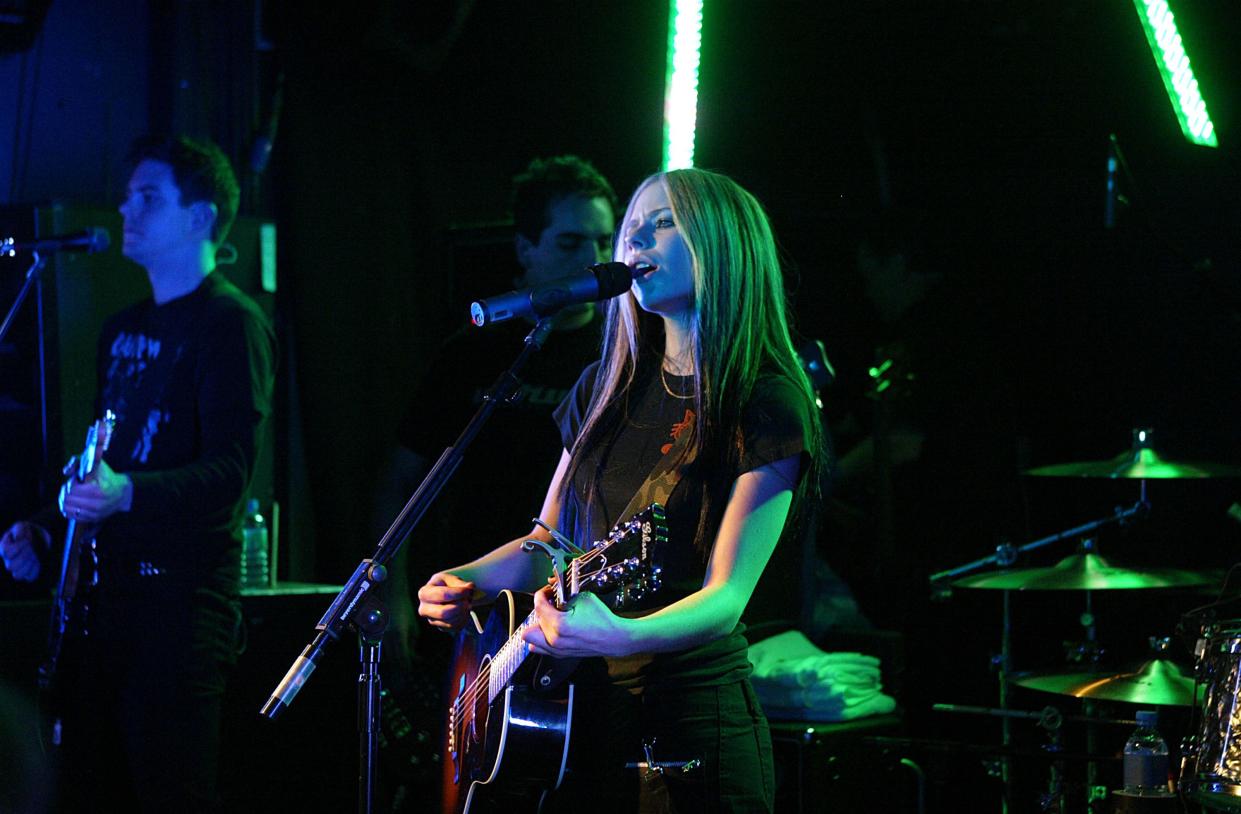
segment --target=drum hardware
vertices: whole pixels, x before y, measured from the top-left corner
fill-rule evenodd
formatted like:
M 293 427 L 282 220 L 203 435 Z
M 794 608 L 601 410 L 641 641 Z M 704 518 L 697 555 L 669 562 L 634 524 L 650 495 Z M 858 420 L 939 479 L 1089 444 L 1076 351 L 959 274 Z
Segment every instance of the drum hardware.
M 1045 477 L 1073 477 L 1123 479 L 1174 479 L 1224 477 L 1241 477 L 1241 467 L 1209 462 L 1172 461 L 1161 457 L 1152 446 L 1153 432 L 1150 428 L 1132 429 L 1132 444 L 1129 450 L 1109 459 L 1098 461 L 1085 461 L 1050 465 L 1024 470 L 1027 475 Z
M 1006 542 L 998 546 L 992 555 L 934 574 L 930 578 L 933 594 L 950 594 L 951 587 L 985 588 L 1002 590 L 1001 653 L 992 661 L 998 675 L 1000 709 L 1007 710 L 1009 706 L 1012 641 L 1011 590 L 1085 590 L 1087 607 L 1082 619 L 1087 629 L 1087 642 L 1094 642 L 1094 624 L 1090 592 L 1094 587 L 1127 583 L 1129 587 L 1167 587 L 1187 583 L 1200 584 L 1198 575 L 1159 573 L 1156 578 L 1134 579 L 1125 571 L 1125 577 L 1096 555 L 1094 539 L 1082 537 L 1110 524 L 1125 525 L 1148 514 L 1150 509 L 1144 480 L 1140 483 L 1139 500 L 1128 508 L 1117 507 L 1111 514 L 1018 546 Z M 1002 571 L 970 577 L 972 573 L 988 566 L 1008 568 L 1017 562 L 1020 555 L 1071 538 L 1080 539 L 1079 550 L 1051 569 L 1024 569 L 1020 571 Z M 1012 790 L 1009 760 L 1003 757 L 1001 765 L 1005 790 L 1000 810 L 1007 813 Z M 1011 718 L 1001 717 L 1001 736 L 1003 747 L 1012 745 Z M 1094 800 L 1097 766 L 1092 762 L 1087 765 L 1087 781 L 1090 799 Z M 1087 734 L 1087 750 L 1093 750 L 1096 744 L 1092 729 Z M 1087 715 L 1093 715 L 1093 708 L 1087 705 Z
M 1048 706 L 1038 711 L 1014 710 L 1006 707 L 994 708 L 947 704 L 936 704 L 931 708 L 935 711 L 985 715 L 1001 717 L 1005 723 L 1014 720 L 1033 720 L 1045 733 L 1048 739 L 1041 749 L 1051 758 L 1047 790 L 1040 795 L 1040 811 L 1063 811 L 1064 796 L 1063 783 L 1063 769 L 1064 759 L 1061 732 L 1065 717 L 1056 707 Z M 1005 804 L 1011 798 L 1007 787 L 1010 781 L 1009 753 L 1012 749 L 1010 740 L 1003 745 L 1004 753 L 992 760 L 984 761 L 984 767 L 989 777 L 999 779 L 1005 786 Z
M 1033 541 L 1015 548 L 1010 542 L 1001 544 L 992 555 L 931 575 L 929 580 L 933 588 L 939 589 L 946 584 L 963 587 L 983 587 L 1004 590 L 1021 589 L 1027 586 L 1020 580 L 1002 580 L 992 583 L 982 578 L 1021 573 L 1021 571 L 999 571 L 972 577 L 967 576 L 985 567 L 996 565 L 1006 569 L 1014 564 L 1021 555 L 1070 538 L 1079 539 L 1092 532 L 1113 523 L 1124 525 L 1149 513 L 1150 507 L 1143 492 L 1142 498 L 1132 506 L 1124 509 L 1116 508 L 1112 515 L 1094 520 Z M 1091 573 L 1108 570 L 1111 566 L 1094 558 L 1086 558 L 1087 563 L 1062 565 L 1067 571 Z M 1075 585 L 1054 585 L 1058 589 L 1088 589 L 1079 577 Z M 1084 554 L 1093 553 L 1092 544 Z
M 1095 724 L 1107 721 L 1095 716 L 1095 704 L 1101 701 L 1192 706 L 1199 696 L 1185 670 L 1156 652 L 1150 660 L 1122 672 L 1104 672 L 1097 667 L 1103 653 L 1096 640 L 1091 593 L 1096 590 L 1122 590 L 1184 588 L 1222 582 L 1222 573 L 1166 568 L 1134 568 L 1114 565 L 1099 555 L 1092 533 L 1110 523 L 1124 525 L 1149 513 L 1146 479 L 1222 477 L 1241 477 L 1241 467 L 1211 463 L 1174 461 L 1160 457 L 1153 448 L 1151 429 L 1133 429 L 1131 449 L 1106 461 L 1089 461 L 1040 467 L 1024 471 L 1027 475 L 1049 477 L 1121 478 L 1139 480 L 1139 499 L 1132 507 L 1115 509 L 1112 514 L 1019 546 L 1003 543 L 989 556 L 930 576 L 933 597 L 950 596 L 952 588 L 1001 590 L 1003 610 L 1000 654 L 991 660 L 999 678 L 999 709 L 993 713 L 1001 716 L 1004 750 L 1011 747 L 1010 721 L 1023 715 L 1008 715 L 1010 683 L 1082 698 L 1087 726 L 1086 752 L 1096 753 Z M 1011 592 L 1015 591 L 1076 590 L 1085 592 L 1086 608 L 1080 619 L 1087 636 L 1084 643 L 1073 643 L 1072 659 L 1088 668 L 1072 673 L 1014 675 L 1011 671 L 1012 633 Z M 1013 569 L 1020 555 L 1072 537 L 1080 540 L 1079 549 L 1050 567 Z M 1106 795 L 1106 789 L 1095 785 L 1098 765 L 1093 760 L 1087 764 L 1088 806 Z M 1241 812 L 1241 747 L 1239 743 L 1234 790 L 1235 811 Z M 1005 788 L 1002 810 L 1006 812 L 1011 791 L 1007 758 L 1002 759 Z M 1055 777 L 1043 797 L 1044 809 L 1057 800 Z M 1237 688 L 1241 693 L 1241 669 L 1236 670 Z M 988 573 L 975 574 L 988 566 L 999 568 Z M 1241 655 L 1241 638 L 1235 651 Z M 1116 721 L 1130 726 L 1136 722 Z
M 1089 522 L 1017 547 L 1009 543 L 1000 544 L 993 555 L 932 575 L 930 579 L 933 591 L 951 595 L 949 585 L 961 584 L 961 580 L 951 581 L 988 565 L 996 564 L 1006 567 L 1015 563 L 1018 555 L 1076 535 L 1088 532 L 1111 523 L 1128 523 L 1132 518 L 1146 514 L 1150 506 L 1143 499 L 1127 510 L 1117 509 L 1112 516 Z M 1000 655 L 992 658 L 992 666 L 998 676 L 1000 709 L 1008 709 L 1012 658 L 1012 613 L 1010 588 L 997 586 L 1002 592 L 1001 641 Z M 1012 790 L 1009 759 L 1005 757 L 1000 760 L 999 768 L 1004 788 L 1001 804 L 1002 813 L 1007 814 Z M 1012 745 L 1011 718 L 1001 717 L 1001 742 L 1005 748 Z M 1091 781 L 1095 773 L 1092 764 L 1088 774 Z M 1094 746 L 1092 737 L 1087 746 Z M 1086 602 L 1090 602 L 1088 590 Z
M 1212 620 L 1203 622 L 1195 649 L 1195 675 L 1204 690 L 1198 711 L 1200 719 L 1189 731 L 1196 732 L 1183 743 L 1180 781 L 1182 790 L 1192 799 L 1208 809 L 1241 812 L 1241 620 Z M 1197 609 L 1195 615 L 1206 609 Z M 1218 602 L 1209 609 L 1224 603 Z

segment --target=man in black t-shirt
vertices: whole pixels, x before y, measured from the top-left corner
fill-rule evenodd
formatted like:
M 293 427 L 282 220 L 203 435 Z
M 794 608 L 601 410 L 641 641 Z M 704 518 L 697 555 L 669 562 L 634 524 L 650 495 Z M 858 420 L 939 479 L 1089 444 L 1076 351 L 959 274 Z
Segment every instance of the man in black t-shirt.
M 239 634 L 239 525 L 263 428 L 270 412 L 275 348 L 271 328 L 257 305 L 215 271 L 215 254 L 237 212 L 238 186 L 227 160 L 215 145 L 182 138 L 139 143 L 133 154 L 134 167 L 120 211 L 124 221 L 123 253 L 145 269 L 154 295 L 109 318 L 99 337 L 97 409 L 117 415 L 111 442 L 89 481 L 68 481 L 60 491 L 60 512 L 95 531 L 78 578 L 80 600 L 88 609 L 82 625 L 70 629 L 56 679 L 63 715 L 64 769 L 59 791 L 69 810 L 205 811 L 218 809 L 217 766 L 221 704 L 227 670 L 235 659 Z M 9 528 L 0 543 L 5 565 L 18 580 L 52 579 L 49 542 L 58 525 L 44 517 Z
M 543 348 L 531 357 L 522 375 L 523 387 L 514 402 L 497 410 L 470 448 L 463 463 L 402 550 L 391 583 L 392 636 L 399 659 L 407 662 L 411 636 L 417 637 L 408 579 L 418 586 L 443 562 L 484 553 L 515 525 L 525 525 L 541 506 L 544 488 L 556 466 L 560 439 L 551 413 L 569 391 L 583 368 L 598 357 L 600 317 L 593 302 L 561 311 Z M 481 404 L 483 395 L 516 357 L 532 324 L 511 320 L 483 330 L 467 326 L 447 340 L 433 360 L 396 432 L 398 442 L 376 503 L 376 537 L 386 529 L 434 461 L 452 443 Z M 512 195 L 516 257 L 523 271 L 513 282 L 519 288 L 548 282 L 610 259 L 617 197 L 606 179 L 589 163 L 574 155 L 534 160 L 514 181 Z

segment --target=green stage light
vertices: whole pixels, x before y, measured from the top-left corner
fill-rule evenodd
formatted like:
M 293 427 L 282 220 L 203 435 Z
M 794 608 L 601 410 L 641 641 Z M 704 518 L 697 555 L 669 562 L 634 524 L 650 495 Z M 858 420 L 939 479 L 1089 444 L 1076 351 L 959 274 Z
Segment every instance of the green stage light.
M 703 7 L 703 0 L 670 0 L 670 14 L 665 97 L 663 165 L 664 170 L 693 167 Z
M 1208 113 L 1172 13 L 1166 0 L 1133 0 L 1169 97 L 1185 137 L 1194 144 L 1214 147 L 1218 146 L 1213 124 Z

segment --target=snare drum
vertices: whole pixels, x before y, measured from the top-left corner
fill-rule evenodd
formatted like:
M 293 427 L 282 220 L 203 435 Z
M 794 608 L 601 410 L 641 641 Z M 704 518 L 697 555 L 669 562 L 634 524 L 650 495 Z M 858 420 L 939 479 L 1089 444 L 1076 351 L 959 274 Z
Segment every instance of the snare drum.
M 1241 620 L 1230 620 L 1216 625 L 1199 639 L 1196 650 L 1198 682 L 1206 688 L 1201 711 L 1201 723 L 1196 740 L 1182 767 L 1181 787 L 1189 796 L 1208 808 L 1241 812 Z

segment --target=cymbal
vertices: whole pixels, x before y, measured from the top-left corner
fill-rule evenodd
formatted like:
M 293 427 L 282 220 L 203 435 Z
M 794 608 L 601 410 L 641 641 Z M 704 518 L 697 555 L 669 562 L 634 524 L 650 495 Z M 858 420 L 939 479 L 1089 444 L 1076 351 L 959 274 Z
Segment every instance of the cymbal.
M 1195 682 L 1191 672 L 1174 662 L 1164 659 L 1151 659 L 1131 670 L 1120 672 L 1058 672 L 1022 674 L 1013 679 L 1013 683 L 1030 689 L 1077 697 L 1128 703 L 1158 705 L 1191 706 L 1195 704 Z M 1200 702 L 1205 692 L 1204 686 L 1197 686 L 1197 697 Z
M 1025 474 L 1033 476 L 1142 479 L 1179 479 L 1221 477 L 1241 477 L 1241 467 L 1224 464 L 1204 462 L 1176 462 L 1163 459 L 1150 447 L 1139 447 L 1107 460 L 1076 462 L 1050 465 L 1025 470 Z
M 1079 552 L 1066 557 L 1054 566 L 1000 571 L 965 577 L 953 583 L 957 587 L 1002 590 L 1100 590 L 1169 588 L 1202 585 L 1220 581 L 1217 574 L 1170 568 L 1150 569 L 1134 569 L 1114 567 L 1097 554 Z

